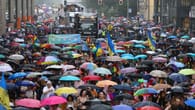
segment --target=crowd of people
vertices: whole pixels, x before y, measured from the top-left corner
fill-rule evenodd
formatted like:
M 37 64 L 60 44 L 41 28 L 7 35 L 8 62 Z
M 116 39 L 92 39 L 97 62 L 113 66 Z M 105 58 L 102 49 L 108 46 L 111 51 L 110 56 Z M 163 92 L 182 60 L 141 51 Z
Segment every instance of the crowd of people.
M 127 41 L 118 41 L 117 39 L 113 40 L 115 51 L 113 55 L 109 55 L 108 46 L 106 45 L 107 41 L 97 38 L 96 41 L 100 42 L 103 54 L 96 56 L 97 48 L 94 41 L 84 41 L 88 48 L 87 50 L 82 48 L 81 44 L 63 45 L 56 45 L 50 44 L 46 41 L 41 41 L 44 37 L 37 34 L 29 33 L 22 31 L 9 32 L 1 36 L 0 57 L 0 68 L 7 63 L 7 67 L 0 70 L 5 76 L 10 103 L 10 107 L 14 110 L 35 110 L 39 109 L 44 110 L 125 110 L 195 110 L 195 82 L 194 76 L 195 74 L 195 53 L 194 49 L 195 43 L 195 38 L 191 35 L 181 29 L 174 30 L 171 28 L 162 30 L 161 26 L 158 29 L 150 30 L 145 29 L 137 31 L 137 35 L 147 38 L 147 31 L 152 31 L 153 37 L 155 44 L 153 48 L 150 48 L 151 46 L 147 39 L 144 41 L 135 39 Z M 25 101 L 30 104 L 25 105 L 25 102 L 21 103 L 18 102 L 23 99 L 31 99 L 39 101 L 41 102 L 35 106 L 32 101 Z M 56 99 L 60 97 L 64 99 L 60 102 L 61 99 Z M 39 39 L 39 43 L 35 41 Z

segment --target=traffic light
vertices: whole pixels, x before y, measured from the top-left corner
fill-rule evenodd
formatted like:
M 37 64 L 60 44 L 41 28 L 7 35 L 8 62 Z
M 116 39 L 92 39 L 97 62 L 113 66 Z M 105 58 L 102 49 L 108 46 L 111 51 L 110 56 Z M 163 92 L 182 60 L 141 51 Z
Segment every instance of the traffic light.
M 98 0 L 98 5 L 102 5 L 103 4 L 103 0 Z
M 123 5 L 123 0 L 119 0 L 119 5 Z

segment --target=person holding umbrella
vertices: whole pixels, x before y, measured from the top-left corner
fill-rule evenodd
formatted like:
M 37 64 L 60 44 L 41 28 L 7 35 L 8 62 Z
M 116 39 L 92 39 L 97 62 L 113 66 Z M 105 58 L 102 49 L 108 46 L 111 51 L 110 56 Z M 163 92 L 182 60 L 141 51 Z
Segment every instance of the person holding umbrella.
M 55 90 L 53 86 L 52 87 L 52 82 L 51 81 L 47 81 L 47 83 L 45 87 L 43 89 L 43 93 L 41 97 L 41 101 L 42 100 L 49 97 L 51 95 L 55 92 Z

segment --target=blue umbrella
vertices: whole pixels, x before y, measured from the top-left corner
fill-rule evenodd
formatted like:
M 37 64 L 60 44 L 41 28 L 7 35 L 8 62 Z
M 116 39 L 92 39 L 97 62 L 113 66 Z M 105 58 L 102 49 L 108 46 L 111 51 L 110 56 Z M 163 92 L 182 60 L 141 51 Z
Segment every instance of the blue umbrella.
M 171 73 L 173 74 L 169 75 L 169 79 L 170 79 L 176 82 L 182 82 L 187 81 L 187 77 L 185 75 L 177 73 Z
M 145 46 L 140 44 L 137 44 L 132 47 L 139 48 L 147 48 Z
M 184 39 L 190 39 L 190 36 L 186 35 L 185 35 L 180 38 Z
M 25 81 L 18 81 L 17 80 L 16 85 L 21 86 L 35 86 L 35 83 L 31 81 L 27 80 L 23 80 Z
M 183 64 L 183 63 L 175 61 L 176 62 L 172 62 L 167 65 L 173 64 L 178 68 L 182 68 L 186 66 Z
M 128 60 L 132 60 L 136 59 L 132 56 L 124 56 L 120 58 L 122 58 L 123 59 Z
M 61 78 L 58 80 L 63 81 L 79 81 L 81 79 L 75 76 L 68 75 L 66 76 L 59 77 Z
M 171 39 L 176 39 L 178 37 L 176 36 L 172 35 L 167 38 Z
M 140 59 L 138 58 L 143 59 L 147 58 L 147 55 L 143 54 L 139 54 L 141 55 L 137 55 L 136 54 L 135 59 Z
M 0 103 L 0 110 L 6 110 L 6 108 L 2 105 Z
M 188 106 L 195 108 L 195 99 L 189 99 L 184 102 L 184 103 Z
M 130 106 L 122 104 L 118 105 L 116 105 L 112 107 L 113 109 L 114 110 L 132 110 L 134 109 Z
M 8 78 L 10 80 L 17 79 L 18 78 L 22 78 L 26 76 L 28 74 L 23 72 L 18 72 L 16 73 L 15 73 Z
M 115 50 L 116 53 L 125 53 L 125 51 L 123 50 L 118 49 L 120 50 Z
M 187 53 L 187 55 L 192 56 L 190 57 L 195 57 L 195 53 Z
M 132 54 L 124 53 L 126 54 L 122 54 L 121 57 L 129 56 L 133 57 L 133 55 Z

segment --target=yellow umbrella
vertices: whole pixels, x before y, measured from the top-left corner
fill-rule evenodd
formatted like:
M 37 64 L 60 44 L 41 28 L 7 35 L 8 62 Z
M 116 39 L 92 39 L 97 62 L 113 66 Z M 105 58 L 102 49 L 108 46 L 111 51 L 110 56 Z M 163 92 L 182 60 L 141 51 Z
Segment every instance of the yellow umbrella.
M 194 69 L 190 69 L 186 68 L 188 69 L 183 69 L 179 71 L 180 74 L 187 75 L 191 75 L 195 74 L 195 70 Z
M 68 94 L 74 94 L 78 92 L 75 88 L 71 87 L 60 87 L 62 88 L 58 88 L 55 92 L 57 95 Z
M 117 83 L 113 81 L 107 80 L 101 80 L 103 81 L 98 81 L 96 84 L 96 86 L 100 87 L 111 86 L 117 85 Z

